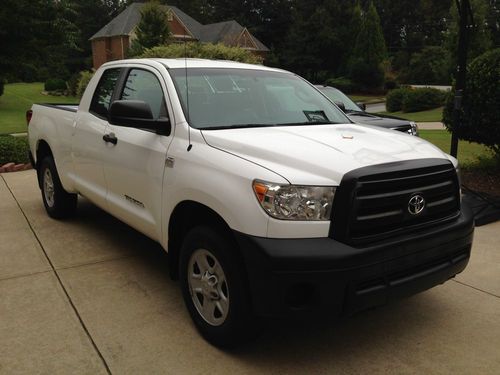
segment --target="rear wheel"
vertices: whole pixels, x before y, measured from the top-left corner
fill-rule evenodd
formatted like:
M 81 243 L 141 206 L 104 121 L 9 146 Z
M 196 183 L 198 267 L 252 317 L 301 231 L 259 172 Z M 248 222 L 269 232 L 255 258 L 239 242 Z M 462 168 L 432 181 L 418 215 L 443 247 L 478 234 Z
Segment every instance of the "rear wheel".
M 38 174 L 40 181 L 43 202 L 49 216 L 56 219 L 63 219 L 71 216 L 75 213 L 77 205 L 77 194 L 72 194 L 65 191 L 60 181 L 54 161 L 52 157 L 45 157 L 41 162 Z
M 237 253 L 236 244 L 229 238 L 211 228 L 205 227 L 196 227 L 187 234 L 182 247 L 180 261 L 180 279 L 184 300 L 195 325 L 204 338 L 211 343 L 220 347 L 233 347 L 249 339 L 255 335 L 255 318 L 252 312 L 243 264 Z

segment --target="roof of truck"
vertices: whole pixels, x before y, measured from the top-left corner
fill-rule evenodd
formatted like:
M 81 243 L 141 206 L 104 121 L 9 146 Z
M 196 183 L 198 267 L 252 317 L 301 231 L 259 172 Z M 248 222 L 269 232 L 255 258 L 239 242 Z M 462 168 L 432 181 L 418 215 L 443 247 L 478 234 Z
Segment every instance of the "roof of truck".
M 216 60 L 192 58 L 176 58 L 172 59 L 156 58 L 144 58 L 142 59 L 134 59 L 118 60 L 106 63 L 105 66 L 120 64 L 130 64 L 154 62 L 159 63 L 169 68 L 211 68 L 223 68 L 244 69 L 261 70 L 281 72 L 288 72 L 284 70 L 256 64 L 249 64 L 226 60 Z

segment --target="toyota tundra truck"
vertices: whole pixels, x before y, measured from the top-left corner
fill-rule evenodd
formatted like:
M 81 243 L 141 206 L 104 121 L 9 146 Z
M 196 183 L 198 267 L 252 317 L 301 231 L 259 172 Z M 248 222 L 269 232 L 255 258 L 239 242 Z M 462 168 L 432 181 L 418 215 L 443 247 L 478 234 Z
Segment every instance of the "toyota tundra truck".
M 420 138 L 392 130 L 353 124 L 335 104 L 303 78 L 283 70 L 234 62 L 193 59 L 132 59 L 106 63 L 95 72 L 78 106 L 37 104 L 27 113 L 31 162 L 36 170 L 43 203 L 50 218 L 63 219 L 75 214 L 79 194 L 163 246 L 168 255 L 171 276 L 179 281 L 187 309 L 199 333 L 216 346 L 229 347 L 245 341 L 257 332 L 263 317 L 299 316 L 301 320 L 323 311 L 328 319 L 348 315 L 439 285 L 463 271 L 469 261 L 474 227 L 471 211 L 462 205 L 457 160 Z

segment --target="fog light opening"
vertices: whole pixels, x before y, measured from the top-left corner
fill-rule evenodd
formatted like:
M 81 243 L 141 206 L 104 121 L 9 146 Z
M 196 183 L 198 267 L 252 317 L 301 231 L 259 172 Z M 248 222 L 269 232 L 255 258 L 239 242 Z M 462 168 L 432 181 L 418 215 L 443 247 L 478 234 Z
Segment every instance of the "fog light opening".
M 292 286 L 288 289 L 285 297 L 285 301 L 287 305 L 291 308 L 296 309 L 302 309 L 309 308 L 313 304 L 314 296 L 314 287 L 310 284 L 304 283 L 300 283 Z

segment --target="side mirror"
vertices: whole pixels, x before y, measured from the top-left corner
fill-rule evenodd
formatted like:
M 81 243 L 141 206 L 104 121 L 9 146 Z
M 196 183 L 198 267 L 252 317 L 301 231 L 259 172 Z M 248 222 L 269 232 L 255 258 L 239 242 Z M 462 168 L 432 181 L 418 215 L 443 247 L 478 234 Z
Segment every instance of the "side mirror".
M 356 103 L 357 106 L 364 111 L 366 111 L 366 104 L 364 103 Z
M 344 112 L 346 111 L 345 106 L 345 104 L 343 102 L 339 101 L 335 101 L 334 103 Z
M 117 100 L 112 103 L 109 109 L 109 123 L 113 125 L 153 130 L 162 135 L 169 135 L 171 131 L 171 126 L 168 118 L 160 118 L 156 120 L 153 117 L 151 109 L 148 103 L 138 100 Z

